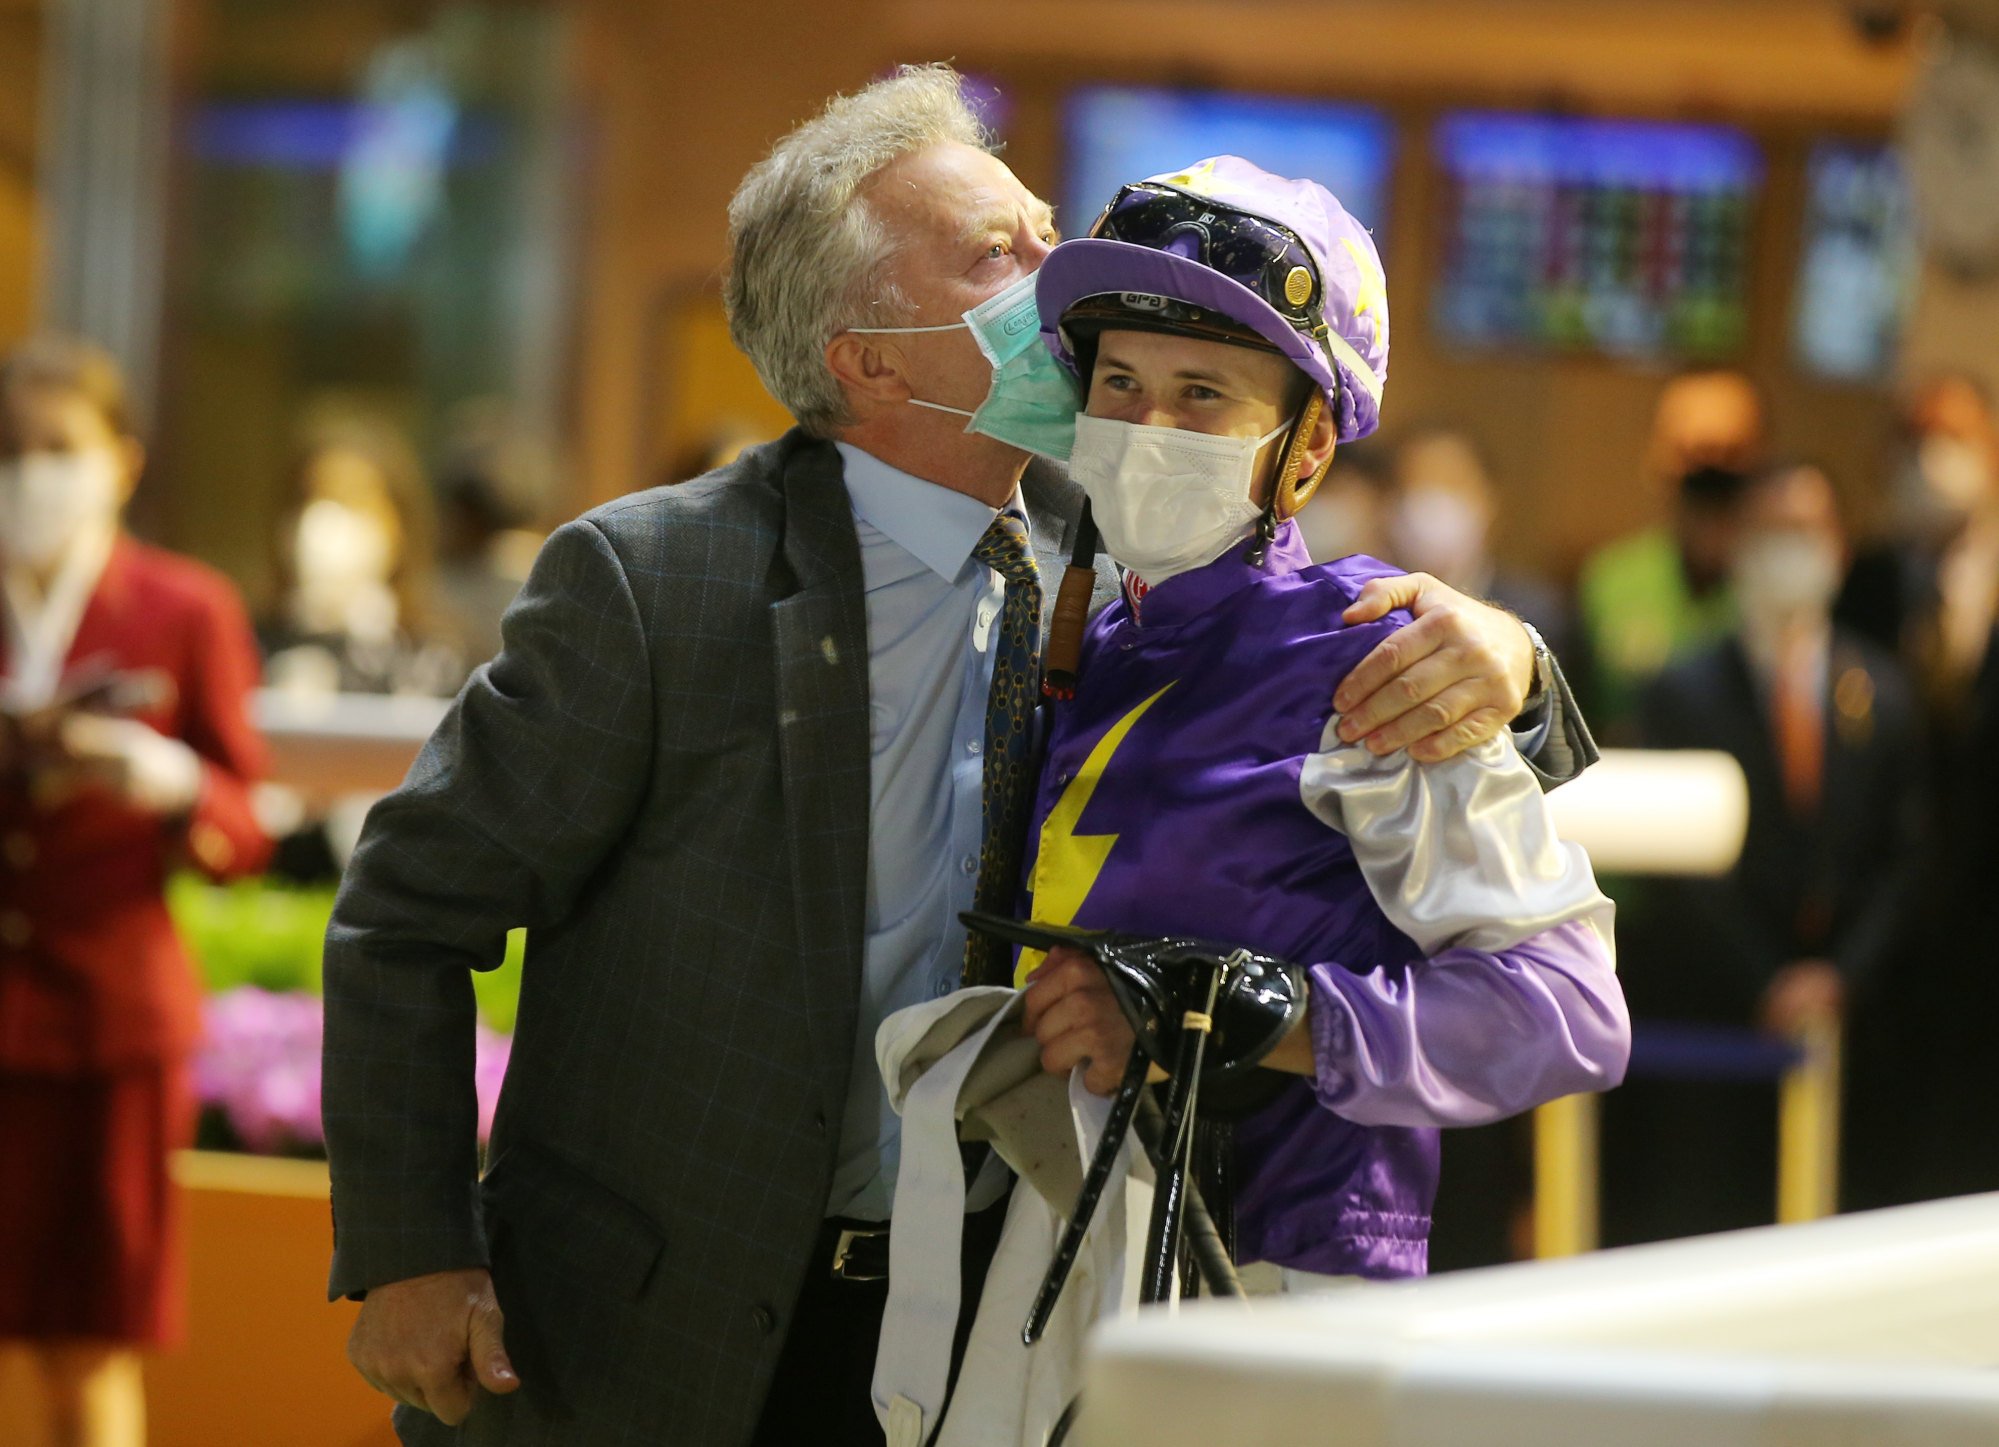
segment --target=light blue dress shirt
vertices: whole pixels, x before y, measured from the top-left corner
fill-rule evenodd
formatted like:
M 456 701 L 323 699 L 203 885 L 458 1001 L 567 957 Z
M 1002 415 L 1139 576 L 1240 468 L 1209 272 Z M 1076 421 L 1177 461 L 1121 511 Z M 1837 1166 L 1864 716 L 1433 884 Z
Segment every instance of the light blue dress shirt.
M 880 1080 L 874 1053 L 875 1031 L 890 1013 L 958 988 L 966 935 L 957 913 L 972 906 L 979 864 L 984 731 L 993 660 L 990 644 L 1004 601 L 1004 583 L 993 570 L 972 560 L 972 552 L 998 512 L 975 499 L 905 473 L 846 443 L 837 443 L 856 522 L 864 574 L 871 699 L 871 802 L 863 974 L 853 1067 L 828 1214 L 875 1220 L 891 1215 L 901 1127 Z

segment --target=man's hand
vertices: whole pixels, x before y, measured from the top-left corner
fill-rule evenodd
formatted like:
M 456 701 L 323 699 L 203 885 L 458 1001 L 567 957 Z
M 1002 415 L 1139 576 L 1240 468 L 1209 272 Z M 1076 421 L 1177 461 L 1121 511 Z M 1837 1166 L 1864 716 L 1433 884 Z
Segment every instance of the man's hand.
M 1334 707 L 1342 716 L 1338 734 L 1347 744 L 1362 741 L 1377 757 L 1404 748 L 1419 762 L 1439 762 L 1498 735 L 1521 711 L 1534 683 L 1534 647 L 1523 625 L 1509 613 L 1473 599 L 1424 573 L 1371 580 L 1341 617 L 1348 626 L 1376 621 L 1395 608 L 1408 608 L 1416 619 L 1380 643 L 1349 675 L 1335 694 Z
M 1795 1036 L 1811 1023 L 1836 1021 L 1844 1008 L 1844 982 L 1837 969 L 1831 962 L 1821 959 L 1796 961 L 1780 969 L 1765 990 L 1759 1010 L 1760 1023 L 1764 1029 L 1774 1034 Z
M 503 1319 L 487 1270 L 467 1269 L 421 1276 L 370 1289 L 347 1342 L 348 1359 L 373 1388 L 401 1402 L 431 1413 L 448 1426 L 461 1424 L 471 1412 L 474 1383 L 494 1394 L 512 1393 L 520 1385 L 503 1343 Z
M 1084 1085 L 1095 1094 L 1110 1095 L 1117 1089 L 1135 1044 L 1135 1035 L 1119 1007 L 1100 965 L 1093 956 L 1069 946 L 1056 946 L 1029 979 L 1025 993 L 1023 1031 L 1040 1043 L 1042 1067 L 1051 1074 L 1067 1075 L 1076 1064 L 1085 1064 Z

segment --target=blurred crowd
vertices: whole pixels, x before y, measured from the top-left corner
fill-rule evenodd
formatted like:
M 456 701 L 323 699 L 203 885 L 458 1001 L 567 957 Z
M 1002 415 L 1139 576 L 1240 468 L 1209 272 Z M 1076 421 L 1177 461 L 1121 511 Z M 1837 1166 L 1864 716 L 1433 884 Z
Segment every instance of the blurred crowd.
M 1873 1206 L 1999 1186 L 1999 1146 L 1982 1116 L 1981 1054 L 1992 995 L 1993 861 L 1999 860 L 1999 656 L 1999 436 L 1986 390 L 1967 375 L 1935 377 L 1906 396 L 1879 475 L 1858 492 L 1878 502 L 1876 524 L 1863 534 L 1819 459 L 1771 454 L 1765 401 L 1746 376 L 1702 369 L 1663 385 L 1641 474 L 1657 493 L 1662 521 L 1593 552 L 1569 591 L 1499 564 L 1489 542 L 1503 494 L 1473 437 L 1420 427 L 1388 450 L 1344 456 L 1304 520 L 1317 557 L 1365 550 L 1504 604 L 1541 630 L 1570 671 L 1601 743 L 1622 747 L 1721 750 L 1740 763 L 1749 789 L 1749 826 L 1740 861 L 1721 879 L 1618 879 L 1620 970 L 1636 1018 L 1793 1035 L 1812 1019 L 1838 1019 L 1846 1039 L 1844 1205 Z M 1767 1223 L 1774 1209 L 1776 1091 L 1770 1082 L 1653 1080 L 1635 1077 L 1605 1102 L 1605 1231 L 1613 1244 Z M 1524 1152 L 1515 1130 L 1506 1146 L 1453 1134 L 1462 1169 L 1445 1171 L 1445 1195 L 1506 1189 L 1524 1198 Z M 1453 1241 L 1439 1207 L 1439 1265 L 1503 1259 L 1519 1241 Z
M 426 471 L 407 436 L 379 419 L 336 410 L 304 419 L 272 537 L 270 583 L 255 622 L 266 686 L 293 695 L 367 694 L 451 698 L 475 666 L 499 653 L 501 616 L 524 580 L 544 535 L 530 525 L 539 509 L 532 460 L 499 409 L 473 406 L 454 417 L 434 467 Z M 313 807 L 292 791 L 269 785 L 260 794 L 267 824 L 279 840 L 272 868 L 279 877 L 304 883 L 336 879 L 368 799 Z

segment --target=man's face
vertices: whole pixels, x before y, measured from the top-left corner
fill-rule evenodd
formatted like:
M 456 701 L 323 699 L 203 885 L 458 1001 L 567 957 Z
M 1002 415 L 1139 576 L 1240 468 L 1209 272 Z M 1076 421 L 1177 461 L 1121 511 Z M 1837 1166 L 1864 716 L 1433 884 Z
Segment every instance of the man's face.
M 1751 637 L 1771 638 L 1773 629 L 1800 622 L 1822 623 L 1830 608 L 1844 570 L 1845 544 L 1835 491 L 1828 477 L 1816 466 L 1800 465 L 1754 484 L 1742 502 L 1742 535 L 1734 563 L 1735 586 L 1745 626 Z
M 1839 554 L 1846 546 L 1835 489 L 1827 475 L 1814 465 L 1799 465 L 1751 488 L 1742 505 L 1742 532 L 1747 540 L 1776 534 L 1799 539 Z
M 1088 415 L 1130 423 L 1238 437 L 1263 437 L 1290 420 L 1299 374 L 1293 364 L 1279 355 L 1224 343 L 1147 332 L 1107 330 L 1100 337 L 1085 410 Z M 1274 441 L 1258 468 L 1256 501 L 1265 501 L 1277 458 Z
M 883 168 L 870 182 L 865 197 L 895 239 L 898 251 L 891 268 L 894 280 L 915 308 L 908 325 L 945 325 L 1038 268 L 1058 238 L 1050 206 L 1033 194 L 997 158 L 964 144 L 943 143 L 912 152 Z M 920 395 L 929 400 L 976 409 L 991 383 L 990 365 L 966 332 L 903 335 L 892 339 L 921 376 Z

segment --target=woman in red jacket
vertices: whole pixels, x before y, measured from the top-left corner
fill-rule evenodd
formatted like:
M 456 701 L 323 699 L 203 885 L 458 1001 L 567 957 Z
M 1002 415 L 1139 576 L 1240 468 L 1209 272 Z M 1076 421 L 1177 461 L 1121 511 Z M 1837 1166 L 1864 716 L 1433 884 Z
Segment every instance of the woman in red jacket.
M 41 1377 L 60 1444 L 99 1447 L 143 1441 L 143 1405 L 137 1349 L 171 1343 L 180 1332 L 181 1290 L 168 1154 L 191 1140 L 194 1111 L 188 1060 L 200 1030 L 198 986 L 165 909 L 164 882 L 180 866 L 223 877 L 259 870 L 269 849 L 249 802 L 264 756 L 247 711 L 258 668 L 252 636 L 234 588 L 201 564 L 139 544 L 120 530 L 119 517 L 143 466 L 115 363 L 80 343 L 47 339 L 0 358 L 0 834 L 0 1347 Z M 23 1408 L 0 1403 L 0 1438 L 14 1440 L 9 1417 Z

